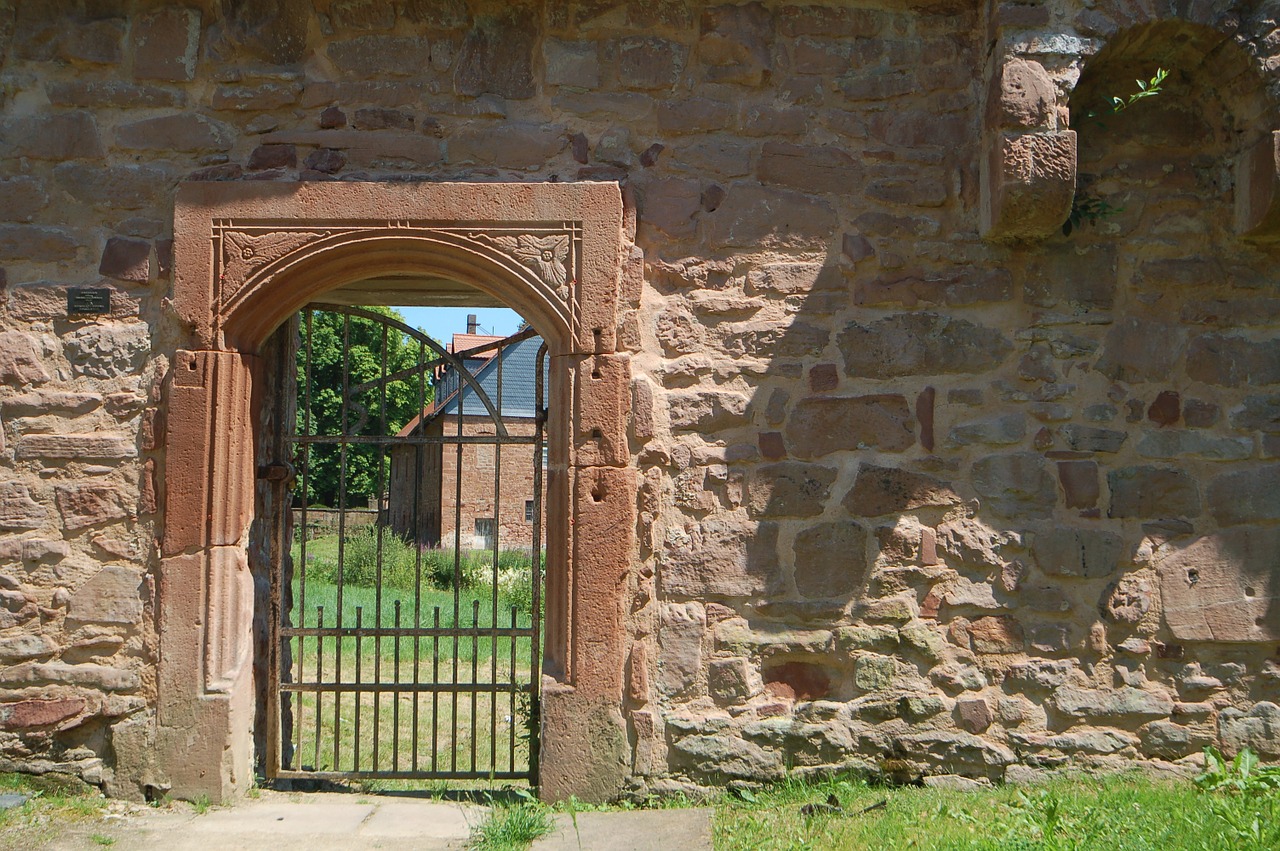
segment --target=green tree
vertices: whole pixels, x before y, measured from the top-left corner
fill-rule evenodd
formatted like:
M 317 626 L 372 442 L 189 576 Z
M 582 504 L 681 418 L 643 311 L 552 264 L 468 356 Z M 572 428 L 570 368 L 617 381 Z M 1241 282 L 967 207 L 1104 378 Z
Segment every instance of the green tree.
M 314 310 L 310 323 L 303 317 L 297 368 L 299 394 L 297 434 L 368 436 L 395 435 L 431 401 L 430 376 L 413 367 L 432 359 L 432 352 L 397 329 L 374 319 Z M 348 445 L 344 456 L 337 445 L 311 445 L 306 469 L 306 502 L 338 507 L 340 480 L 345 461 L 346 508 L 378 495 L 380 487 L 385 488 L 390 456 L 385 449 L 367 445 Z M 402 315 L 387 307 L 371 307 L 363 309 L 403 322 Z M 349 402 L 343 411 L 344 371 Z

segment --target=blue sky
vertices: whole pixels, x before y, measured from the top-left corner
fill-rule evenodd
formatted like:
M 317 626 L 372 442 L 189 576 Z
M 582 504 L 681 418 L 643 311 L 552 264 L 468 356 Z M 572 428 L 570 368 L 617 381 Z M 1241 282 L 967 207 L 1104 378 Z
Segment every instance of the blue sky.
M 448 343 L 453 333 L 466 333 L 467 314 L 477 314 L 481 333 L 507 336 L 517 331 L 521 321 L 520 315 L 514 311 L 506 308 L 460 308 L 400 306 L 394 308 L 405 317 L 407 324 L 424 331 L 438 341 Z

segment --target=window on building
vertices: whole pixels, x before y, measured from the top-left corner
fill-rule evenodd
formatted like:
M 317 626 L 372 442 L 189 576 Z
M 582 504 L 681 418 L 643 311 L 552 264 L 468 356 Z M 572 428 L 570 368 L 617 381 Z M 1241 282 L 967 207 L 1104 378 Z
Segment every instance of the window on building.
M 475 518 L 475 529 L 473 541 L 473 547 L 482 549 L 491 549 L 494 543 L 495 527 L 495 523 L 493 518 Z
M 534 500 L 525 500 L 525 521 L 531 523 L 534 521 Z

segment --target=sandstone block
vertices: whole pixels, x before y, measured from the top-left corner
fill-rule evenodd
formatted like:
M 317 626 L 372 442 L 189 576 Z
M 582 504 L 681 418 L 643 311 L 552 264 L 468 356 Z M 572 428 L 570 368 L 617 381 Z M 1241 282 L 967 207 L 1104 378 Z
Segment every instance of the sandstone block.
M 846 520 L 812 525 L 805 528 L 796 535 L 793 549 L 795 560 L 795 581 L 798 592 L 808 599 L 850 598 L 862 589 L 868 569 L 866 552 L 867 532 L 861 525 Z
M 91 578 L 72 593 L 68 609 L 68 617 L 84 622 L 133 624 L 139 622 L 144 611 L 140 592 L 143 577 L 136 571 L 123 567 L 107 566 L 100 570 Z
M 1100 494 L 1100 488 L 1097 463 L 1088 460 L 1057 461 L 1058 478 L 1065 497 L 1065 503 L 1068 508 L 1091 508 L 1097 505 Z
M 0 670 L 0 685 L 19 686 L 49 684 L 65 684 L 109 691 L 134 691 L 140 687 L 140 679 L 137 673 L 131 670 L 96 664 L 71 664 L 59 662 L 35 663 L 26 662 Z
M 121 492 L 112 485 L 92 483 L 58 485 L 55 489 L 55 500 L 65 528 L 72 530 L 125 518 L 129 515 Z
M 897 666 L 894 657 L 863 653 L 857 659 L 854 666 L 854 682 L 857 687 L 865 691 L 881 691 L 891 688 L 897 679 Z
M 688 237 L 694 234 L 696 226 L 694 216 L 701 208 L 701 189 L 698 181 L 670 178 L 643 183 L 640 196 L 640 223 L 652 225 L 672 237 Z
M 1280 382 L 1280 341 L 1268 339 L 1256 341 L 1235 334 L 1213 333 L 1200 336 L 1192 340 L 1187 349 L 1187 373 L 1191 378 L 1210 384 L 1229 387 L 1270 385 Z
M 927 507 L 943 507 L 958 504 L 961 498 L 952 490 L 950 484 L 921 473 L 867 464 L 860 468 L 854 484 L 843 500 L 844 507 L 854 516 L 878 516 Z
M 714 213 L 706 216 L 706 241 L 711 248 L 739 247 L 755 249 L 776 246 L 826 245 L 836 230 L 839 221 L 832 206 L 823 199 L 784 189 L 741 183 L 730 188 L 723 202 Z
M 638 90 L 652 90 L 669 89 L 677 83 L 684 69 L 688 56 L 688 49 L 685 45 L 655 36 L 633 36 L 620 39 L 610 47 L 617 57 L 619 83 L 624 88 Z
M 1113 246 L 1094 245 L 1083 251 L 1071 244 L 1068 250 L 1049 249 L 1046 255 L 1033 261 L 1024 284 L 1024 293 L 1027 301 L 1037 306 L 1048 308 L 1064 305 L 1091 310 L 1109 310 L 1113 307 L 1117 282 L 1117 252 Z
M 665 695 L 674 695 L 690 691 L 698 682 L 702 673 L 702 650 L 706 632 L 706 618 L 704 608 L 699 602 L 664 604 L 661 609 L 658 637 L 659 641 L 658 679 L 659 687 Z
M 701 63 L 707 66 L 707 79 L 711 82 L 723 82 L 757 85 L 765 79 L 772 69 L 772 51 L 775 27 L 772 13 L 758 2 L 741 5 L 723 5 L 704 10 L 700 17 L 698 56 Z
M 778 142 L 766 142 L 762 149 L 756 172 L 763 183 L 775 184 L 808 193 L 825 193 L 850 194 L 862 188 L 862 170 L 848 151 L 834 146 L 804 146 Z
M 91 434 L 25 434 L 19 440 L 15 456 L 21 459 L 42 458 L 83 460 L 88 459 L 101 460 L 137 457 L 137 450 L 132 440 L 125 436 L 99 432 Z
M 746 396 L 736 391 L 699 390 L 668 393 L 668 407 L 672 430 L 691 430 L 708 433 L 743 425 L 748 401 Z
M 73 233 L 63 228 L 28 224 L 14 225 L 0 225 L 0 261 L 55 262 L 74 260 L 82 243 Z
M 499 127 L 466 129 L 452 135 L 448 145 L 448 159 L 452 164 L 469 162 L 504 168 L 537 168 L 545 165 L 564 150 L 568 142 L 563 126 L 513 122 L 506 122 Z
M 58 646 L 52 639 L 45 635 L 31 634 L 23 634 L 0 639 L 0 663 L 11 664 L 32 659 L 51 656 L 59 650 Z
M 714 778 L 722 781 L 727 778 L 738 778 L 756 780 L 781 777 L 783 773 L 782 759 L 778 753 L 765 750 L 758 745 L 733 736 L 723 735 L 694 735 L 677 739 L 670 745 L 674 762 L 684 765 L 704 778 Z
M 972 469 L 972 481 L 974 488 L 986 501 L 987 506 L 1004 516 L 1048 517 L 1056 503 L 1057 493 L 1053 478 L 1048 472 L 1043 458 L 1035 453 L 1024 452 L 983 457 L 974 463 Z
M 1010 615 L 980 617 L 968 624 L 967 630 L 972 648 L 975 653 L 992 654 L 1010 654 L 1023 652 L 1025 642 L 1023 627 L 1016 618 Z
M 78 159 L 100 159 L 105 153 L 95 118 L 88 111 L 76 111 L 10 118 L 0 124 L 0 157 L 27 157 L 32 159 L 62 161 Z
M 1050 575 L 1095 578 L 1105 577 L 1114 573 L 1124 557 L 1123 542 L 1119 535 L 1100 529 L 1063 527 L 1059 526 L 1034 534 L 1033 552 L 1041 570 Z
M 595 41 L 570 41 L 554 38 L 546 38 L 543 43 L 543 56 L 546 68 L 545 79 L 548 85 L 563 86 L 570 86 L 583 89 L 593 89 L 599 86 L 600 78 L 599 47 Z
M 668 533 L 659 558 L 659 582 L 666 593 L 692 597 L 719 596 L 750 596 L 776 588 L 779 580 L 777 545 L 778 524 L 771 522 L 752 522 L 735 519 L 708 518 L 688 525 L 675 533 Z
M 1157 720 L 1146 725 L 1139 731 L 1142 753 L 1171 760 L 1177 760 L 1202 750 L 1205 746 L 1213 743 L 1210 736 L 1197 727 L 1187 726 L 1169 721 Z
M 232 127 L 202 114 L 191 112 L 186 112 L 155 117 L 127 123 L 117 127 L 115 136 L 117 144 L 125 149 L 176 151 L 186 152 L 227 151 L 231 149 L 237 134 Z
M 1182 330 L 1157 321 L 1130 317 L 1115 323 L 1107 333 L 1104 343 L 1103 353 L 1096 366 L 1097 370 L 1115 381 L 1134 382 L 1148 381 L 1157 382 L 1167 381 L 1185 347 L 1185 339 Z
M 1193 517 L 1200 515 L 1201 507 L 1199 490 L 1195 480 L 1182 470 L 1148 466 L 1133 466 L 1114 469 L 1107 475 L 1111 498 L 1108 516 L 1115 518 L 1133 517 L 1148 518 Z
M 42 384 L 51 378 L 44 366 L 40 350 L 36 339 L 25 333 L 18 331 L 2 331 L 0 335 L 0 383 L 21 387 L 33 384 Z
M 86 708 L 86 701 L 82 698 L 65 698 L 50 700 L 34 699 L 0 704 L 0 727 L 9 730 L 21 730 L 58 725 L 79 715 Z
M 997 73 L 992 76 L 988 90 L 986 123 L 989 128 L 1018 129 L 1052 128 L 1055 124 L 1057 92 L 1053 81 L 1039 62 L 1015 57 L 1004 62 Z
M 143 358 L 150 351 L 151 343 L 150 331 L 147 325 L 134 323 L 126 325 L 95 325 L 82 328 L 65 337 L 64 344 L 67 356 L 78 374 L 99 378 L 111 378 L 119 375 L 135 373 L 140 369 Z
M 1014 763 L 1016 758 L 1012 751 L 1005 747 L 964 732 L 927 731 L 911 733 L 894 738 L 894 742 L 908 758 L 923 761 L 930 765 L 943 767 L 956 773 L 971 773 L 975 769 L 994 769 Z
M 962 320 L 929 313 L 909 313 L 890 316 L 864 325 L 852 323 L 841 332 L 837 341 L 845 361 L 846 373 L 852 377 L 891 378 L 904 376 L 987 372 L 999 366 L 1012 351 L 1012 343 L 997 330 Z
M 909 404 L 903 396 L 885 394 L 854 397 L 808 397 L 796 403 L 786 428 L 787 441 L 794 455 L 805 459 L 819 457 L 836 451 L 875 448 L 884 451 L 898 452 L 909 448 L 915 443 L 914 422 Z
M 1128 438 L 1128 433 L 1124 431 L 1072 424 L 1068 424 L 1059 429 L 1059 433 L 1070 449 L 1080 451 L 1111 453 L 1117 453 Z
M 118 80 L 70 80 L 48 82 L 45 88 L 50 101 L 55 106 L 126 109 L 134 108 L 181 107 L 186 103 L 184 92 L 174 88 L 134 84 Z
M 164 169 L 143 165 L 108 166 L 69 162 L 57 165 L 53 171 L 55 184 L 74 198 L 85 203 L 124 209 L 142 209 L 158 203 L 169 189 L 171 182 Z
M 1138 574 L 1131 574 L 1123 577 L 1110 585 L 1104 590 L 1100 609 L 1103 615 L 1114 622 L 1129 624 L 1138 624 L 1152 608 L 1155 596 L 1155 587 L 1148 577 Z
M 1254 450 L 1253 438 L 1215 437 L 1198 431 L 1176 430 L 1145 431 L 1136 448 L 1138 454 L 1144 457 L 1167 460 L 1189 457 L 1218 461 L 1244 460 L 1252 457 Z
M 1238 430 L 1259 431 L 1270 434 L 1280 432 L 1280 394 L 1266 396 L 1247 396 L 1242 401 L 1242 406 L 1230 413 L 1230 424 Z M 1216 419 L 1205 416 L 1195 422 L 1197 427 L 1212 425 Z M 1190 419 L 1191 401 L 1188 401 L 1186 419 L 1187 425 L 1194 425 Z
M 48 204 L 49 197 L 41 180 L 28 176 L 18 176 L 0 180 L 0 196 L 6 200 L 0 211 L 0 218 L 8 221 L 29 222 Z
M 1275 607 L 1280 604 L 1280 584 L 1273 579 L 1274 555 L 1280 547 L 1280 531 L 1264 526 L 1226 529 L 1172 549 L 1156 561 L 1164 620 L 1176 639 L 1187 641 L 1243 642 L 1266 642 L 1280 639 L 1280 626 L 1274 616 Z
M 740 658 L 714 660 L 710 663 L 708 675 L 708 688 L 710 695 L 722 704 L 739 704 L 748 699 L 752 693 L 748 659 Z
M 43 524 L 47 511 L 44 507 L 32 499 L 27 486 L 18 482 L 0 482 L 0 530 L 12 531 L 37 528 Z
M 987 152 L 980 162 L 981 214 L 980 230 L 985 238 L 1003 240 L 1037 239 L 1054 234 L 1068 217 L 1075 191 L 1076 177 L 1076 136 L 1073 130 L 1055 132 L 994 134 L 986 143 Z
M 1145 690 L 1129 686 L 1108 690 L 1083 688 L 1079 686 L 1063 684 L 1056 689 L 1050 699 L 1057 710 L 1068 716 L 1085 719 L 1120 718 L 1167 718 L 1173 711 L 1173 702 L 1165 692 Z
M 539 20 L 529 8 L 510 7 L 501 15 L 478 17 L 464 39 L 456 61 L 453 79 L 454 89 L 458 94 L 474 97 L 488 93 L 511 99 L 525 99 L 535 96 L 536 86 L 533 71 L 533 52 L 540 34 Z
M 988 701 L 981 697 L 964 697 L 956 700 L 955 711 L 957 720 L 961 727 L 971 733 L 980 733 L 986 730 L 994 720 L 994 715 Z
M 976 444 L 989 445 L 1008 445 L 1020 443 L 1026 437 L 1026 422 L 1023 414 L 1008 414 L 1000 416 L 956 425 L 948 433 L 948 443 L 953 446 L 960 446 Z
M 133 22 L 132 33 L 134 49 L 133 75 L 138 79 L 182 82 L 194 79 L 197 62 L 201 28 L 201 11 L 190 8 L 163 8 L 141 16 Z
M 101 275 L 119 280 L 144 282 L 150 279 L 150 265 L 151 245 L 149 241 L 125 237 L 110 237 L 105 245 L 98 270 Z
M 753 517 L 814 516 L 821 514 L 837 473 L 836 468 L 797 462 L 784 462 L 757 467 L 748 478 L 747 508 Z
M 1248 747 L 1265 758 L 1273 759 L 1280 755 L 1280 707 L 1269 701 L 1260 701 L 1245 713 L 1233 707 L 1225 709 L 1218 716 L 1218 737 L 1223 751 L 1230 756 Z

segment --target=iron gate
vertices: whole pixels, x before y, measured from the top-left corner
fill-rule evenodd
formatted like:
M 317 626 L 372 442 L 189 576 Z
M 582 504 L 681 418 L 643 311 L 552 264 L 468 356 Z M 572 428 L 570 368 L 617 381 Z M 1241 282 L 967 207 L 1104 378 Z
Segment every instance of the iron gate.
M 317 303 L 300 313 L 296 369 L 297 427 L 283 441 L 289 461 L 274 478 L 282 506 L 272 539 L 267 776 L 274 778 L 359 779 L 536 779 L 538 754 L 539 700 L 546 347 L 531 329 L 459 352 L 448 352 L 424 334 L 378 311 Z

